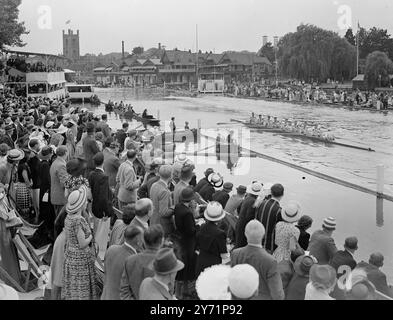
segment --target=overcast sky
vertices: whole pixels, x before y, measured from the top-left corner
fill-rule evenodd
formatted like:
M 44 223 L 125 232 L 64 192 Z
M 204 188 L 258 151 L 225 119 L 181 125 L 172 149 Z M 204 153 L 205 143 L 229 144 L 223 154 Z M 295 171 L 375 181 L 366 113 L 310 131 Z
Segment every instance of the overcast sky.
M 199 36 L 199 49 L 219 53 L 226 50 L 243 50 L 256 51 L 262 46 L 262 35 L 268 35 L 272 42 L 273 35 L 281 36 L 288 32 L 293 32 L 300 23 L 310 23 L 340 33 L 339 23 L 344 21 L 341 14 L 337 13 L 341 5 L 348 5 L 352 12 L 352 22 L 355 28 L 359 19 L 361 26 L 368 28 L 374 26 L 386 29 L 393 35 L 393 0 L 387 0 L 250 0 L 77 0 L 23 0 L 20 9 L 20 20 L 25 22 L 30 34 L 23 38 L 27 45 L 22 50 L 26 51 L 45 52 L 57 54 L 62 52 L 62 29 L 80 29 L 80 44 L 81 54 L 91 53 L 121 52 L 121 41 L 125 40 L 125 49 L 130 52 L 134 46 L 142 46 L 146 49 L 157 46 L 159 41 L 169 49 L 177 48 L 196 51 L 196 24 L 198 24 Z M 42 28 L 43 14 L 38 13 L 42 5 L 51 7 L 52 25 L 46 24 Z M 342 12 L 347 12 L 345 7 L 341 7 Z M 71 19 L 70 25 L 64 24 Z

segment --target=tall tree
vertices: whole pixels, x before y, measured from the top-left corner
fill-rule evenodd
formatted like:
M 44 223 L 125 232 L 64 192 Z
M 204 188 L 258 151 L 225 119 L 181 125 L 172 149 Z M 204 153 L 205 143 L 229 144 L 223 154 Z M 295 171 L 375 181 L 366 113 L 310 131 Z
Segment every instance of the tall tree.
M 280 69 L 283 75 L 302 80 L 309 81 L 315 80 L 325 81 L 329 78 L 340 80 L 345 79 L 352 79 L 356 68 L 356 50 L 354 46 L 334 32 L 325 30 L 312 25 L 305 25 L 303 24 L 298 27 L 296 32 L 286 34 L 280 41 L 278 45 L 279 49 L 278 55 Z
M 393 40 L 386 29 L 379 29 L 374 27 L 368 30 L 361 28 L 359 34 L 360 58 L 365 59 L 371 53 L 375 51 L 379 51 L 384 52 L 389 56 L 389 58 L 393 59 Z
M 367 82 L 369 87 L 374 89 L 375 87 L 380 86 L 384 87 L 389 85 L 390 81 L 389 74 L 393 73 L 393 62 L 389 58 L 385 52 L 376 51 L 368 55 L 366 62 L 365 78 Z
M 272 64 L 275 60 L 275 55 L 274 48 L 271 42 L 268 42 L 259 50 L 258 55 L 260 56 L 262 56 L 266 57 Z
M 353 30 L 350 28 L 349 28 L 346 33 L 344 37 L 345 37 L 350 44 L 354 46 L 356 45 L 356 38 L 353 33 Z
M 25 45 L 21 39 L 22 34 L 29 34 L 25 27 L 24 22 L 18 22 L 19 11 L 18 7 L 20 6 L 22 0 L 0 0 L 0 49 L 2 49 L 6 46 L 16 46 L 21 47 Z
M 133 47 L 132 53 L 136 55 L 140 55 L 144 52 L 144 48 L 142 47 L 135 47 L 134 49 Z

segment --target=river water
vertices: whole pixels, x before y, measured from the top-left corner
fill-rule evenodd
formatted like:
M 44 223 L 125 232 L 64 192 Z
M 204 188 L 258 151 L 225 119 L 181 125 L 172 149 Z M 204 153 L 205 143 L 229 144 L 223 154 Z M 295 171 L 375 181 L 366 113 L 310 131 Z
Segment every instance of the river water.
M 342 142 L 374 149 L 376 152 L 363 151 L 339 146 L 329 146 L 320 143 L 263 132 L 253 131 L 243 134 L 242 143 L 244 147 L 347 181 L 375 190 L 376 186 L 376 166 L 382 163 L 385 167 L 384 178 L 385 178 L 384 193 L 393 194 L 393 114 L 384 115 L 367 111 L 353 111 L 337 108 L 314 106 L 308 106 L 258 100 L 240 99 L 217 96 L 208 96 L 193 98 L 162 97 L 160 93 L 154 90 L 122 89 L 96 89 L 96 93 L 102 101 L 122 101 L 132 104 L 137 112 L 141 112 L 146 108 L 150 114 L 160 117 L 163 125 L 168 126 L 167 121 L 174 115 L 178 129 L 183 128 L 185 120 L 189 122 L 191 128 L 196 128 L 200 118 L 202 127 L 213 136 L 218 132 L 226 134 L 231 130 L 244 133 L 242 125 L 230 124 L 230 118 L 247 119 L 252 112 L 318 124 L 329 130 Z M 228 164 L 213 157 L 196 157 L 197 171 L 199 177 L 207 167 L 213 167 L 223 175 L 225 180 L 246 185 L 257 179 L 264 182 L 281 183 L 285 186 L 284 204 L 291 199 L 301 202 L 304 213 L 313 217 L 314 221 L 311 232 L 319 229 L 325 216 L 334 216 L 337 221 L 337 229 L 334 235 L 337 247 L 341 250 L 346 236 L 356 235 L 359 239 L 359 249 L 355 256 L 357 261 L 366 260 L 371 252 L 380 251 L 386 256 L 384 270 L 393 284 L 393 203 L 388 201 L 377 201 L 375 197 L 328 182 L 278 164 L 257 158 L 241 158 L 234 167 L 229 168 Z M 122 120 L 114 114 L 109 114 L 109 121 L 112 128 L 120 128 Z M 94 111 L 100 115 L 105 112 L 102 106 Z M 214 143 L 210 142 L 206 146 L 213 145 L 207 152 L 214 152 Z M 220 126 L 216 123 L 228 123 Z

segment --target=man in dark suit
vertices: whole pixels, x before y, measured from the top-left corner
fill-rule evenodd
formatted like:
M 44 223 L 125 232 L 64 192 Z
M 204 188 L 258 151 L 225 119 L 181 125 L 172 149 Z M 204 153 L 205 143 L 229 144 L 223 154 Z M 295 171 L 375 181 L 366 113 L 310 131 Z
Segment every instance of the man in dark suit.
M 139 291 L 141 283 L 145 278 L 154 276 L 153 270 L 149 269 L 148 266 L 154 259 L 158 251 L 162 247 L 164 240 L 164 233 L 162 227 L 159 225 L 155 225 L 144 231 L 143 236 L 145 250 L 142 252 L 131 256 L 126 259 L 123 273 L 120 285 L 120 300 L 139 300 Z
M 332 258 L 329 264 L 336 270 L 337 274 L 338 277 L 343 274 L 343 272 L 339 270 L 340 266 L 348 266 L 352 270 L 355 268 L 357 263 L 354 259 L 354 254 L 355 252 L 358 248 L 358 239 L 355 237 L 349 237 L 345 239 L 344 250 L 337 251 Z
M 99 148 L 95 139 L 95 128 L 94 123 L 90 122 L 86 124 L 87 135 L 83 141 L 83 154 L 85 159 L 87 163 L 87 168 L 86 173 L 88 177 L 90 173 L 90 172 L 94 170 L 95 170 L 95 165 L 93 159 L 94 155 L 100 152 Z
M 214 193 L 212 197 L 212 201 L 214 201 L 219 202 L 222 206 L 224 209 L 230 197 L 229 195 L 232 191 L 233 187 L 233 184 L 230 182 L 225 182 L 223 186 L 223 189 L 218 191 Z
M 108 176 L 104 172 L 103 165 L 104 161 L 104 157 L 103 153 L 99 152 L 93 158 L 95 165 L 95 170 L 91 172 L 88 180 L 90 185 L 92 196 L 92 212 L 95 217 L 99 219 L 106 217 L 111 217 L 113 213 L 112 200 L 112 192 L 110 189 Z
M 370 254 L 369 263 L 362 261 L 355 268 L 361 268 L 365 270 L 367 274 L 368 280 L 374 284 L 376 290 L 392 298 L 393 298 L 393 289 L 388 285 L 386 276 L 380 269 L 384 263 L 384 257 L 380 252 Z
M 265 228 L 266 232 L 263 242 L 264 247 L 268 252 L 272 254 L 277 247 L 275 243 L 275 227 L 278 222 L 282 221 L 280 201 L 281 201 L 284 195 L 284 187 L 280 184 L 276 184 L 271 187 L 271 198 L 265 198 L 261 204 L 257 207 L 256 212 L 256 217 L 258 221 L 261 221 Z
M 122 126 L 122 129 L 118 130 L 117 134 L 116 135 L 116 139 L 119 144 L 119 151 L 122 152 L 123 152 L 124 148 L 124 142 L 127 137 L 127 133 L 129 126 L 128 122 L 124 122 Z
M 120 300 L 120 282 L 124 269 L 125 261 L 131 256 L 137 254 L 136 246 L 141 246 L 143 231 L 140 227 L 132 227 L 128 226 L 124 233 L 125 241 L 124 245 L 112 245 L 107 251 L 105 257 L 105 272 L 103 292 L 100 300 Z
M 259 291 L 257 299 L 264 300 L 282 300 L 285 298 L 282 283 L 276 260 L 261 245 L 265 231 L 263 226 L 259 221 L 253 220 L 248 223 L 245 229 L 248 245 L 245 247 L 233 250 L 231 254 L 231 265 L 232 267 L 239 264 L 248 264 L 254 267 L 257 271 L 259 275 Z
M 337 279 L 339 279 L 345 274 L 347 274 L 355 268 L 357 263 L 354 259 L 354 254 L 358 247 L 358 239 L 355 237 L 349 237 L 345 239 L 344 249 L 336 252 L 331 259 L 329 264 L 336 270 L 337 274 Z M 345 291 L 341 290 L 338 282 L 333 291 L 330 295 L 337 300 L 345 300 Z
M 239 211 L 239 218 L 236 225 L 235 236 L 235 247 L 239 248 L 243 247 L 247 245 L 247 240 L 244 233 L 245 228 L 248 222 L 255 218 L 255 209 L 254 205 L 256 200 L 261 193 L 263 188 L 262 184 L 258 182 L 254 182 L 252 185 L 248 186 L 247 191 L 247 195 L 245 199 L 241 205 Z
M 3 143 L 7 144 L 10 148 L 10 149 L 14 149 L 15 148 L 15 144 L 12 139 L 11 137 L 13 134 L 15 130 L 15 128 L 12 124 L 8 124 L 5 128 L 6 133 L 1 136 L 0 139 L 0 144 Z
M 317 260 L 318 264 L 328 264 L 335 254 L 338 251 L 333 238 L 332 235 L 336 227 L 336 222 L 334 218 L 330 217 L 325 219 L 322 226 L 322 230 L 315 231 L 312 235 L 310 241 L 308 249 L 310 255 L 314 256 Z

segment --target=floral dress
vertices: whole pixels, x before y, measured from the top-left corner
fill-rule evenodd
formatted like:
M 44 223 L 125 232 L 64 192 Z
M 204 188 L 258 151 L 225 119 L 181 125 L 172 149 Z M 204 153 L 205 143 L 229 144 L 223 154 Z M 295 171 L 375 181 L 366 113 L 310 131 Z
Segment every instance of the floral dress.
M 88 180 L 82 176 L 75 177 L 73 176 L 69 176 L 69 178 L 65 183 L 65 188 L 69 190 L 70 194 L 73 191 L 77 190 L 83 185 L 84 185 L 88 188 L 90 188 Z
M 286 222 L 281 221 L 277 223 L 275 231 L 276 232 L 275 237 L 275 242 L 278 247 L 276 249 L 273 254 L 273 257 L 276 259 L 277 263 L 283 260 L 290 260 L 291 253 L 290 244 L 290 238 L 294 238 L 298 241 L 300 234 L 300 230 L 293 224 Z
M 83 217 L 75 215 L 68 215 L 66 219 L 64 228 L 66 236 L 66 242 L 64 258 L 63 280 L 62 299 L 69 300 L 95 300 L 99 298 L 98 296 L 97 277 L 95 267 L 95 258 L 91 246 L 81 249 L 79 246 L 77 235 L 79 228 L 82 228 L 86 238 L 90 237 L 91 231 L 86 221 Z

